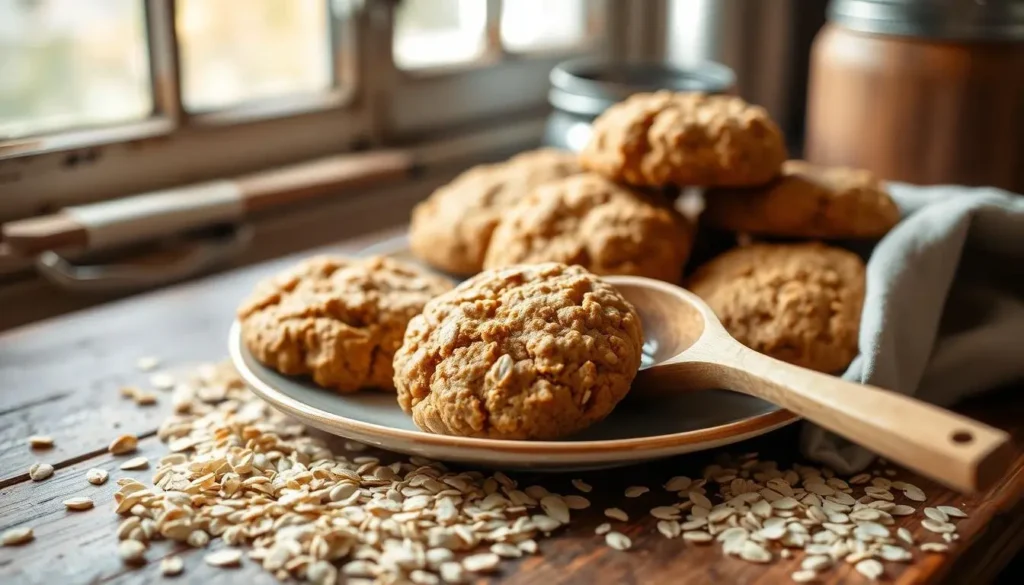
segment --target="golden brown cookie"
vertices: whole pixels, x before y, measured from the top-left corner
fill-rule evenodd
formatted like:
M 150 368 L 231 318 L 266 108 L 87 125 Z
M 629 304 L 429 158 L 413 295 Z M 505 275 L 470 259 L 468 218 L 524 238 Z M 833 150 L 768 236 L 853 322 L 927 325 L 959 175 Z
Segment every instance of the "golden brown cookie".
M 452 288 L 450 282 L 410 264 L 385 257 L 358 259 L 322 256 L 308 259 L 288 271 L 262 282 L 238 310 L 243 343 L 260 362 L 286 375 L 310 375 L 318 385 L 345 393 L 364 388 L 393 389 L 392 359 L 401 342 L 408 321 L 420 311 L 429 299 Z
M 581 266 L 596 274 L 624 274 L 645 276 L 678 283 L 691 246 L 692 234 L 687 220 L 672 207 L 672 202 L 658 195 L 642 193 L 591 173 L 585 173 L 548 183 L 539 187 L 505 212 L 493 234 L 483 265 L 488 269 L 519 264 L 554 262 Z
M 414 255 L 430 265 L 455 275 L 470 275 L 481 271 L 485 252 L 493 230 L 504 211 L 540 184 L 580 172 L 575 154 L 546 148 L 520 154 L 502 163 L 477 166 L 461 174 L 448 184 L 439 188 L 427 199 L 414 209 L 410 229 L 410 246 Z
M 826 373 L 842 371 L 856 357 L 860 317 L 865 291 L 865 267 L 860 258 L 851 252 L 817 243 L 796 244 L 756 244 L 731 250 L 700 267 L 691 278 L 689 288 L 707 302 L 732 336 L 748 347 L 781 360 Z
M 640 320 L 635 310 L 615 289 L 581 267 L 549 263 L 485 271 L 427 303 L 422 314 L 412 319 L 393 365 L 399 403 L 421 429 L 440 434 L 508 439 L 552 439 L 576 432 L 604 418 L 625 395 L 640 365 L 643 335 Z
M 782 133 L 763 108 L 750 105 L 736 96 L 661 91 L 637 94 L 611 107 L 595 120 L 590 140 L 581 154 L 582 166 L 614 180 L 640 186 L 746 186 L 764 184 L 776 176 L 787 156 Z
M 701 220 L 711 226 L 731 231 L 767 236 L 828 239 L 881 237 L 897 224 L 900 218 L 899 210 L 878 178 L 868 171 L 841 167 L 822 167 L 798 160 L 785 162 L 781 177 L 766 186 L 746 189 L 715 189 L 706 191 L 705 207 Z

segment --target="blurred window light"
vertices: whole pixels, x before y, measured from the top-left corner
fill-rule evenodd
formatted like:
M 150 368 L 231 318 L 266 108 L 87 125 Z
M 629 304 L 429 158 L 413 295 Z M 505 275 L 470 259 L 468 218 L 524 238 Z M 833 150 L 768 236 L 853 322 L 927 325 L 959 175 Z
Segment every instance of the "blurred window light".
M 145 118 L 153 112 L 142 0 L 0 0 L 0 139 L 17 138 L 75 128 L 121 123 Z
M 483 0 L 403 0 L 397 7 L 394 26 L 393 51 L 395 64 L 402 69 L 417 69 L 470 62 L 482 56 L 486 50 L 487 2 Z
M 505 0 L 502 4 L 500 23 L 500 33 L 502 44 L 507 51 L 514 52 L 525 52 L 569 47 L 579 44 L 587 38 L 587 0 Z
M 325 0 L 178 0 L 176 19 L 182 81 L 183 103 L 188 111 L 207 111 L 221 109 L 251 101 L 283 96 L 321 92 L 330 88 L 332 83 L 328 4 Z

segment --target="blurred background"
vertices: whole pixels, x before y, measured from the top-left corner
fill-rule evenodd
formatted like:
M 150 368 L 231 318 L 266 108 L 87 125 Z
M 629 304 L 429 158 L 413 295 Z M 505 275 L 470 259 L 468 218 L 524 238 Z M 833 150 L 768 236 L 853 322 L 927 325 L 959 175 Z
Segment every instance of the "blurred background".
M 587 140 L 590 122 L 607 107 L 635 92 L 667 89 L 733 93 L 765 107 L 785 132 L 791 155 L 826 164 L 867 168 L 887 180 L 996 186 L 1024 192 L 1024 0 L 240 0 L 0 0 L 0 296 L 51 294 L 38 254 L 60 252 L 62 261 L 99 251 L 52 227 L 67 208 L 204 185 L 217 181 L 264 188 L 265 203 L 245 217 L 255 236 L 224 256 L 234 265 L 266 259 L 406 221 L 409 207 L 464 168 L 543 144 L 577 150 Z M 132 253 L 137 244 L 164 242 L 171 235 L 158 219 L 134 228 L 134 240 L 100 253 Z M 98 301 L 77 292 L 74 278 L 50 277 L 62 290 L 42 315 Z M 275 171 L 339 156 L 345 172 Z M 197 272 L 184 270 L 166 278 L 106 287 L 105 295 L 121 294 Z M 353 214 L 354 201 L 388 201 L 389 214 Z

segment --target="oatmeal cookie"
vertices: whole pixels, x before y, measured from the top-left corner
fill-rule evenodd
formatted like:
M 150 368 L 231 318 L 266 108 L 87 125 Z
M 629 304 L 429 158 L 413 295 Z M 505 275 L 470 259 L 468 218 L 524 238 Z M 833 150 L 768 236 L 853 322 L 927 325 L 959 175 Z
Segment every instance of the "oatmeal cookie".
M 616 290 L 579 266 L 546 263 L 485 271 L 427 303 L 422 314 L 413 318 L 393 364 L 399 403 L 421 429 L 440 434 L 508 439 L 552 439 L 572 434 L 604 418 L 625 395 L 640 365 L 643 335 L 640 320 L 634 308 Z
M 776 176 L 786 158 L 786 149 L 781 131 L 763 108 L 750 105 L 735 96 L 663 91 L 637 94 L 611 107 L 595 120 L 591 138 L 581 154 L 581 163 L 587 169 L 600 173 L 613 180 L 640 186 L 746 186 L 764 184 Z
M 642 193 L 618 184 L 593 173 L 584 173 L 543 185 L 506 211 L 494 232 L 483 265 L 488 269 L 518 264 L 552 262 L 579 265 L 596 274 L 624 274 L 645 276 L 678 283 L 691 246 L 692 234 L 687 220 L 672 207 L 672 203 L 659 195 Z
M 860 318 L 865 292 L 865 267 L 860 258 L 851 252 L 817 243 L 796 244 L 756 244 L 731 250 L 700 267 L 692 277 L 689 288 L 708 303 L 732 336 L 748 347 L 784 361 L 826 373 L 835 373 L 844 369 L 856 355 Z
M 505 210 L 537 186 L 548 181 L 572 175 L 580 171 L 575 157 L 572 153 L 546 148 L 520 154 L 502 163 L 477 166 L 461 174 L 448 184 L 437 189 L 432 195 L 413 210 L 410 228 L 410 248 L 417 257 L 432 266 L 452 274 L 471 275 L 481 271 L 485 252 L 494 229 Z
M 450 289 L 453 285 L 444 278 L 428 273 L 415 266 L 385 257 L 358 259 L 321 256 L 308 259 L 288 271 L 262 282 L 238 310 L 243 343 L 260 362 L 285 375 L 310 375 L 318 385 L 345 393 L 364 388 L 393 389 L 392 361 L 410 319 L 420 312 L 429 299 Z
M 868 171 L 841 167 L 821 167 L 797 159 L 784 163 L 781 177 L 766 186 L 746 189 L 714 189 L 706 192 L 705 207 L 701 221 L 724 230 L 767 236 L 825 239 L 882 237 L 900 220 L 899 210 L 878 178 Z

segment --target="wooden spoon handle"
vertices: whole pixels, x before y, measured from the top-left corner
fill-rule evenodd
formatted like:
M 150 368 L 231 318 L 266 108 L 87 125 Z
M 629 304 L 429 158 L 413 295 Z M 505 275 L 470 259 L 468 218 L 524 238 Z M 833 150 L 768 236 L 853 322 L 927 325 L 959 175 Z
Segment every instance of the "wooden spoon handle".
M 1014 449 L 1007 433 L 963 416 L 903 395 L 871 386 L 854 383 L 779 361 L 733 342 L 735 347 L 705 355 L 704 366 L 710 369 L 702 378 L 714 378 L 722 387 L 756 396 L 783 407 L 881 455 L 964 492 L 974 492 L 985 488 L 1002 477 L 1012 462 Z

